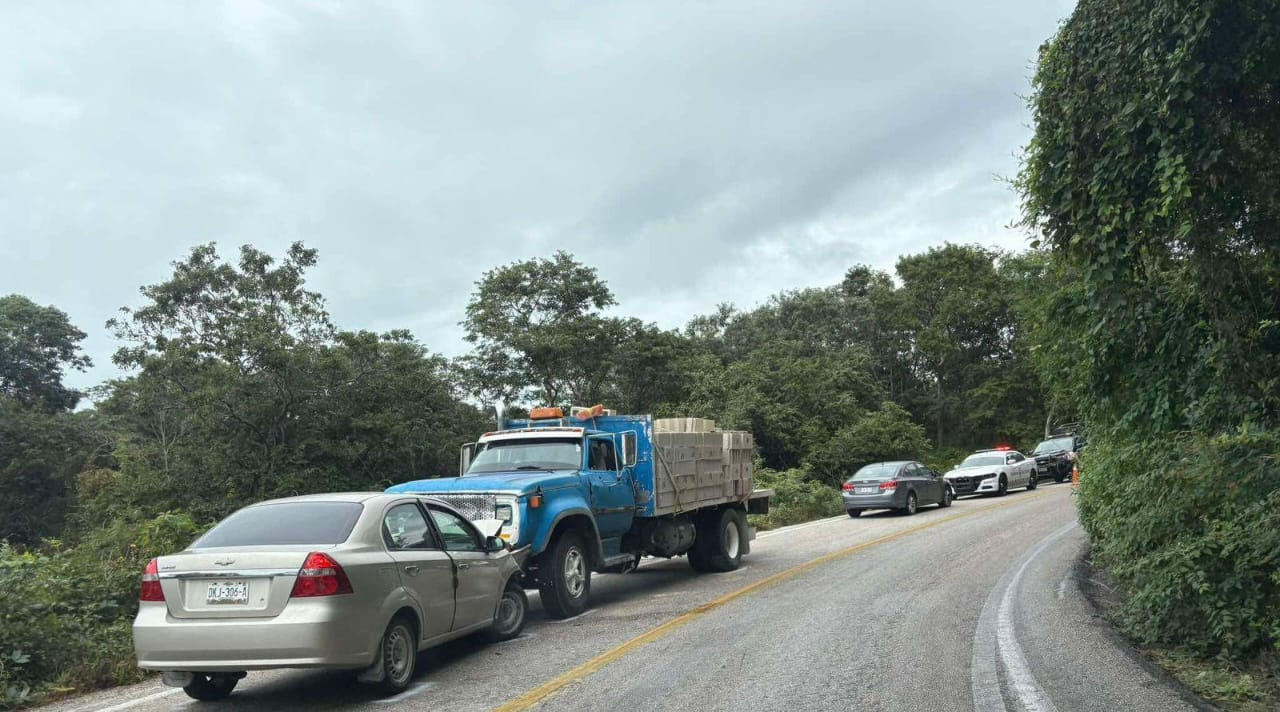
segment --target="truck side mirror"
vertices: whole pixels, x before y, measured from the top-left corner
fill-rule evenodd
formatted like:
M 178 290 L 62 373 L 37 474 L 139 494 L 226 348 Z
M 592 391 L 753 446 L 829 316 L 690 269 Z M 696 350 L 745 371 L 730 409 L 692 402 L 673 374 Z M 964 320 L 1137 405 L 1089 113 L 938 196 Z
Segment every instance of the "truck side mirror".
M 621 434 L 621 441 L 622 461 L 624 467 L 635 466 L 637 459 L 637 437 L 635 431 L 626 431 Z

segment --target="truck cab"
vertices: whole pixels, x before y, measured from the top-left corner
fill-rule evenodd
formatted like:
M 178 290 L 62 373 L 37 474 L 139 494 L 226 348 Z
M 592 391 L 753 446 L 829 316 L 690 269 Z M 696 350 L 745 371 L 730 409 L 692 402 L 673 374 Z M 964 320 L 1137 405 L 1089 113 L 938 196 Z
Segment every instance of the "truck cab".
M 460 477 L 420 480 L 394 485 L 388 492 L 428 493 L 445 501 L 472 519 L 499 519 L 506 523 L 501 536 L 514 548 L 531 549 L 524 581 L 541 591 L 544 606 L 554 617 L 569 617 L 585 610 L 592 572 L 621 572 L 635 567 L 643 555 L 671 556 L 688 554 L 695 570 L 725 570 L 736 567 L 752 535 L 745 518 L 748 509 L 767 512 L 768 494 L 753 493 L 750 482 L 749 434 L 734 433 L 732 457 L 721 455 L 721 432 L 655 434 L 655 420 L 650 415 L 614 415 L 598 406 L 567 418 L 559 409 L 534 409 L 530 418 L 502 420 L 499 428 L 460 448 Z M 654 445 L 665 436 L 671 442 L 697 441 L 701 448 Z M 680 459 L 681 453 L 695 453 L 701 460 Z M 726 538 L 732 539 L 732 550 L 725 556 Z M 694 546 L 701 531 L 702 542 Z

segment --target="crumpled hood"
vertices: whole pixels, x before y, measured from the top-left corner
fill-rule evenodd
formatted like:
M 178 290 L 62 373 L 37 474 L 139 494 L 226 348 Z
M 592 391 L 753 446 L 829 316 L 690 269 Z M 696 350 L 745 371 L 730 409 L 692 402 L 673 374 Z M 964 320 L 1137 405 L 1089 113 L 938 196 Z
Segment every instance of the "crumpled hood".
M 997 474 L 1005 466 L 997 465 L 984 465 L 978 466 L 956 468 L 947 472 L 944 476 L 945 478 L 956 477 L 968 477 L 977 475 L 992 474 Z
M 544 490 L 567 486 L 572 486 L 578 484 L 578 474 L 574 472 L 560 471 L 554 472 L 525 470 L 513 472 L 498 472 L 472 476 L 426 479 L 407 482 L 389 487 L 386 491 L 390 493 L 429 493 L 514 491 L 524 495 L 540 488 Z

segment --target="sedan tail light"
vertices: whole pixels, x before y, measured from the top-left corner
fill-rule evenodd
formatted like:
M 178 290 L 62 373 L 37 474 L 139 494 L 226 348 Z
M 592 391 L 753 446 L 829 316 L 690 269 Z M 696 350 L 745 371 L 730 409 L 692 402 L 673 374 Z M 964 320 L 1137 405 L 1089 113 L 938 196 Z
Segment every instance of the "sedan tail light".
M 855 487 L 852 482 L 844 482 L 842 488 L 843 491 L 853 491 Z
M 879 488 L 883 491 L 891 490 L 895 490 L 898 485 L 897 481 L 888 481 L 880 484 Z
M 339 564 L 328 555 L 318 552 L 312 552 L 307 557 L 297 576 L 291 595 L 296 598 L 307 597 L 317 597 L 353 593 L 353 588 L 345 572 Z
M 158 574 L 158 560 L 153 557 L 147 565 L 141 578 L 141 584 L 139 601 L 155 601 L 162 602 L 165 600 L 163 591 Z

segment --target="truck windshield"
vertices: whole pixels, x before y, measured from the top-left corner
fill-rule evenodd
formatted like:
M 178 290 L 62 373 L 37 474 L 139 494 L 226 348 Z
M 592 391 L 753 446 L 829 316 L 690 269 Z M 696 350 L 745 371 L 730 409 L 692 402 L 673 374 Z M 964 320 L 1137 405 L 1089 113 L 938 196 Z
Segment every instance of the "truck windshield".
M 1044 441 L 1037 445 L 1034 451 L 1036 454 L 1061 450 L 1065 450 L 1069 451 L 1073 449 L 1072 437 L 1063 437 Z
M 473 475 L 522 469 L 541 469 L 552 470 L 567 469 L 578 470 L 582 465 L 582 446 L 579 440 L 560 440 L 533 439 L 529 440 L 505 440 L 481 444 L 465 475 Z

